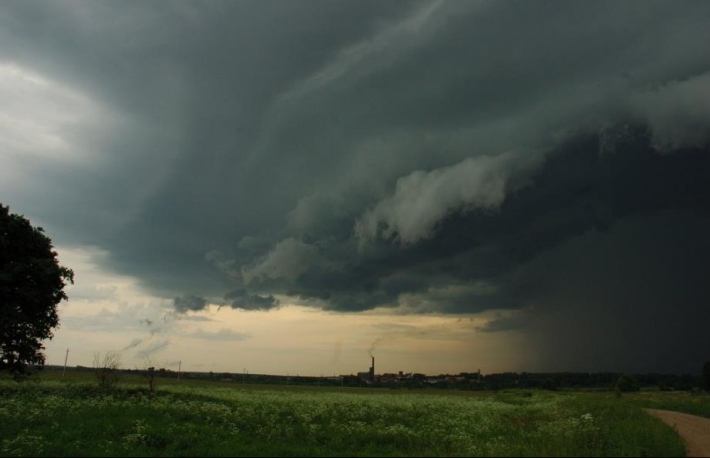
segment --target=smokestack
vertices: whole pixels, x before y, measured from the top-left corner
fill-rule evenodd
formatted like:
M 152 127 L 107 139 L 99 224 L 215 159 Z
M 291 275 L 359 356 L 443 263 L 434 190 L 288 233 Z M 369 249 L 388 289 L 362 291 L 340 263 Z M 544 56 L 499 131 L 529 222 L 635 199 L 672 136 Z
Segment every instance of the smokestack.
M 375 359 L 373 355 L 372 358 L 372 364 L 370 370 L 370 381 L 373 382 L 375 381 Z

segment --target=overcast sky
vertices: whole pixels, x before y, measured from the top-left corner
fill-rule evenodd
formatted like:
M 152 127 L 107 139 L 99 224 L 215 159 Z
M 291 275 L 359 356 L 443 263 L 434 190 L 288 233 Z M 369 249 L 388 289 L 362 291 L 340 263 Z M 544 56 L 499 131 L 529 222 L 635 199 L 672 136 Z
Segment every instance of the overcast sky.
M 0 202 L 44 228 L 57 246 L 62 264 L 75 270 L 76 281 L 60 311 L 61 326 L 47 346 L 48 364 L 62 364 L 68 347 L 71 363 L 90 365 L 94 352 L 123 351 L 125 367 L 139 366 L 146 356 L 168 365 L 183 360 L 184 369 L 319 375 L 367 370 L 370 350 L 378 359 L 378 372 L 545 371 L 582 370 L 697 372 L 710 355 L 707 331 L 710 314 L 710 2 L 698 1 L 637 2 L 313 1 L 20 1 L 0 3 Z

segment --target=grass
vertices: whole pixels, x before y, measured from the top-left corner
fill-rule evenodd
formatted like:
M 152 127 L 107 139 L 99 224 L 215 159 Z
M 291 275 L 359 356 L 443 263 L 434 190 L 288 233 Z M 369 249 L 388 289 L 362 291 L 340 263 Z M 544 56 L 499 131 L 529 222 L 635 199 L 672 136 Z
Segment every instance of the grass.
M 100 390 L 93 381 L 73 379 L 21 383 L 0 380 L 0 455 L 11 456 L 684 456 L 683 443 L 669 427 L 643 413 L 636 399 L 620 398 L 604 393 L 555 393 L 517 390 L 492 393 L 406 392 L 308 387 L 257 387 L 241 384 L 180 382 L 160 384 L 158 392 L 152 395 L 141 385 L 126 383 L 111 391 Z
M 705 393 L 697 391 L 676 391 L 670 392 L 650 391 L 635 393 L 627 396 L 631 402 L 640 407 L 647 408 L 667 410 L 672 410 L 710 418 L 710 393 Z

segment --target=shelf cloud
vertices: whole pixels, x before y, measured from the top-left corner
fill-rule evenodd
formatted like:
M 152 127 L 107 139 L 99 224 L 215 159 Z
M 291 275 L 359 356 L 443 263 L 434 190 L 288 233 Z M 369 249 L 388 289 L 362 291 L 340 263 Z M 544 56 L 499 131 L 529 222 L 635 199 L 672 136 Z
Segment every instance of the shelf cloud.
M 106 252 L 103 268 L 136 278 L 154 295 L 172 300 L 175 312 L 188 315 L 215 306 L 264 311 L 282 306 L 290 300 L 335 313 L 378 309 L 411 314 L 475 314 L 500 310 L 500 318 L 478 327 L 478 333 L 521 332 L 540 353 L 539 369 L 602 369 L 634 364 L 641 370 L 694 370 L 706 353 L 701 325 L 709 321 L 710 226 L 710 4 L 702 2 L 582 3 L 414 1 L 338 3 L 310 0 L 298 2 L 134 2 L 7 2 L 0 6 L 0 92 L 9 100 L 0 107 L 0 193 L 12 209 L 38 218 L 65 245 L 97 246 Z M 150 351 L 159 351 L 170 343 L 166 339 Z

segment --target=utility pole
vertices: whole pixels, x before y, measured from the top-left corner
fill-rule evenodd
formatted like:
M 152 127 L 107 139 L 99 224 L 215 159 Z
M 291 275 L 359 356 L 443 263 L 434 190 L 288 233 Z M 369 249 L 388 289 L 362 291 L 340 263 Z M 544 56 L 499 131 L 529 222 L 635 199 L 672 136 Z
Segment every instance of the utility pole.
M 180 359 L 179 364 L 177 378 L 178 383 L 180 379 L 181 364 L 181 360 Z
M 69 349 L 70 348 L 67 348 L 65 357 L 65 361 L 62 376 L 63 379 L 65 374 L 67 364 Z

